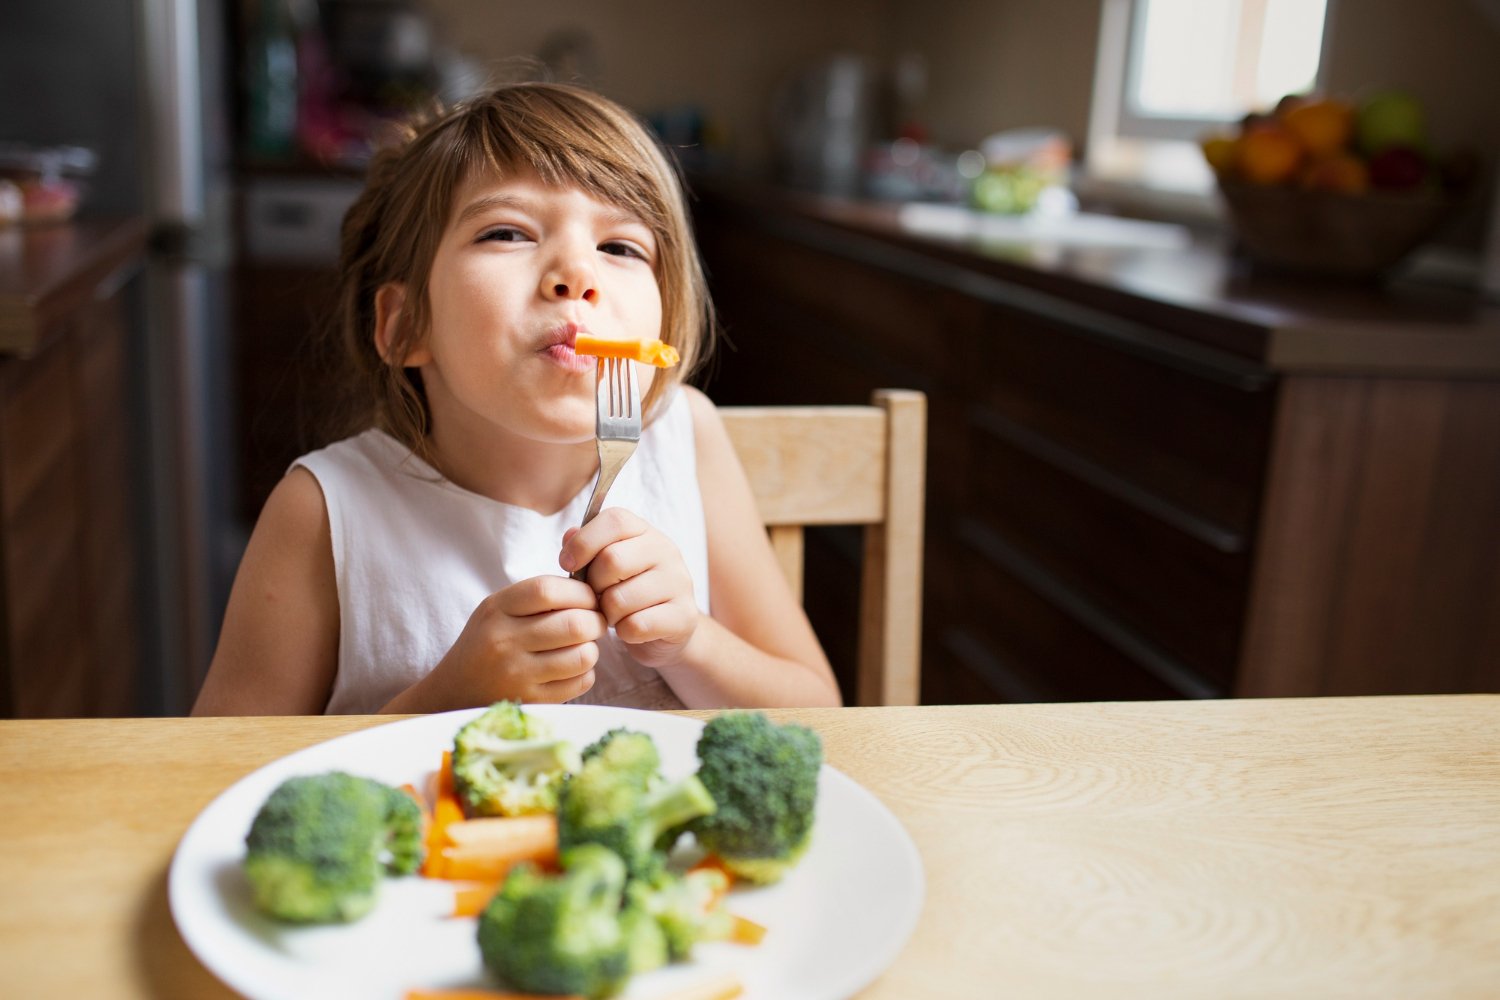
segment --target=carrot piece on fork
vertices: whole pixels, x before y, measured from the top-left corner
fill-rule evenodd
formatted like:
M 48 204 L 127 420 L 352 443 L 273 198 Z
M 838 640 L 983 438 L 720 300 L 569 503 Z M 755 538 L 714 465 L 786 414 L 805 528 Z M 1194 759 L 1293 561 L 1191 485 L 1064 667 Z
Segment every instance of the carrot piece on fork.
M 609 358 L 621 358 L 665 368 L 675 366 L 680 360 L 678 351 L 673 347 L 657 339 L 628 339 L 624 340 L 608 339 L 580 333 L 575 337 L 574 350 L 578 354 Z

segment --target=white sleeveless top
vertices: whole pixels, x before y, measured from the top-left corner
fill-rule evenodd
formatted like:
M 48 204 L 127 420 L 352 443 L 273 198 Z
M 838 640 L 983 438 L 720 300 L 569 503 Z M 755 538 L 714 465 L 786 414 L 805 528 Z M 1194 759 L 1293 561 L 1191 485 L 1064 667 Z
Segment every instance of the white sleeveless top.
M 371 429 L 296 460 L 318 479 L 329 514 L 340 611 L 338 669 L 326 713 L 370 714 L 425 675 L 444 657 L 482 599 L 510 584 L 539 575 L 564 575 L 557 562 L 564 530 L 580 523 L 593 483 L 550 516 L 496 501 L 453 485 L 387 433 Z M 605 504 L 630 509 L 664 533 L 677 545 L 694 580 L 694 595 L 702 612 L 710 611 L 704 512 L 697 476 L 692 416 L 686 393 L 677 390 L 663 413 L 643 430 L 640 444 L 612 487 Z M 684 707 L 657 672 L 635 662 L 612 631 L 601 640 L 595 687 L 577 701 L 646 708 Z

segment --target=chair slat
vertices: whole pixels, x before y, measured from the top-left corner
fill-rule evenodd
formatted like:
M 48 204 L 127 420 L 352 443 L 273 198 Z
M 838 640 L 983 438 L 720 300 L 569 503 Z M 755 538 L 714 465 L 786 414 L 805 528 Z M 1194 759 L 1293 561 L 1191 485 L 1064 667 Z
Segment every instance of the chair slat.
M 804 529 L 796 525 L 774 525 L 769 528 L 770 542 L 789 586 L 798 602 L 802 601 L 804 593 Z
M 779 564 L 799 602 L 803 595 L 804 525 L 865 525 L 855 697 L 859 705 L 917 705 L 920 695 L 920 640 L 925 479 L 926 397 L 911 390 L 879 390 L 872 406 L 793 407 L 724 407 L 719 410 L 749 481 Z
M 877 407 L 724 407 L 725 426 L 749 478 L 762 518 L 767 525 L 870 524 L 885 519 L 885 416 Z

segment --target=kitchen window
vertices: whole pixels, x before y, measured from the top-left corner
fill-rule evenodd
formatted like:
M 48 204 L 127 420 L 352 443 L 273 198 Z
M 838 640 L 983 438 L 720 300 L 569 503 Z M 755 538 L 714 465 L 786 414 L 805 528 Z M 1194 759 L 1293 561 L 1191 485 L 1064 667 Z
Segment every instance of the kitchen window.
M 1204 204 L 1213 182 L 1196 143 L 1204 134 L 1236 123 L 1249 111 L 1271 109 L 1284 94 L 1314 91 L 1319 87 L 1333 0 L 1102 0 L 1101 25 L 1086 164 L 1089 185 L 1108 187 L 1131 187 Z

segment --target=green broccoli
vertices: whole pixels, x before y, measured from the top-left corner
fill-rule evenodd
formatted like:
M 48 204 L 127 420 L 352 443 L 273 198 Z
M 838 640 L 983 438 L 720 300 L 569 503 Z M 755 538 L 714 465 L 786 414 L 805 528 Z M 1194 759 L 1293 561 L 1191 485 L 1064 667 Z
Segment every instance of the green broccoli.
M 410 874 L 423 860 L 422 819 L 418 805 L 406 793 L 373 780 L 340 772 L 289 778 L 273 791 L 256 815 L 247 836 L 244 869 L 257 906 L 272 917 L 295 922 L 349 922 L 364 916 L 374 905 L 382 874 Z
M 687 961 L 696 943 L 706 941 L 725 940 L 733 929 L 732 918 L 721 902 L 729 886 L 729 878 L 717 869 L 697 869 L 682 875 L 659 871 L 644 879 L 632 880 L 627 888 L 627 900 L 651 917 L 659 926 L 664 937 L 668 961 Z
M 610 997 L 622 989 L 631 974 L 659 967 L 665 960 L 665 945 L 658 925 L 625 903 L 626 869 L 622 860 L 605 847 L 584 844 L 561 855 L 563 874 L 548 877 L 527 863 L 513 870 L 481 916 L 478 927 L 478 939 L 484 962 L 510 988 L 540 994 L 574 994 L 593 998 Z
M 456 791 L 467 816 L 519 815 L 551 812 L 556 809 L 558 789 L 565 777 L 580 766 L 579 754 L 570 742 L 553 736 L 550 726 L 542 719 L 526 714 L 518 703 L 501 700 L 460 729 L 455 736 L 452 764 Z
M 658 770 L 660 759 L 654 743 L 647 734 L 622 730 L 613 732 L 589 749 L 581 769 L 568 780 L 560 794 L 558 813 L 560 850 L 591 843 L 608 847 L 624 860 L 631 877 L 640 877 L 661 866 L 666 852 L 689 821 L 712 813 L 716 804 L 695 775 L 669 785 L 661 779 Z
M 821 741 L 814 731 L 794 724 L 778 726 L 760 712 L 730 712 L 708 721 L 696 746 L 701 767 L 697 773 L 719 808 L 711 815 L 696 820 L 690 827 L 702 848 L 717 855 L 732 874 L 755 883 L 777 882 L 800 858 L 808 846 L 813 825 L 822 755 Z

